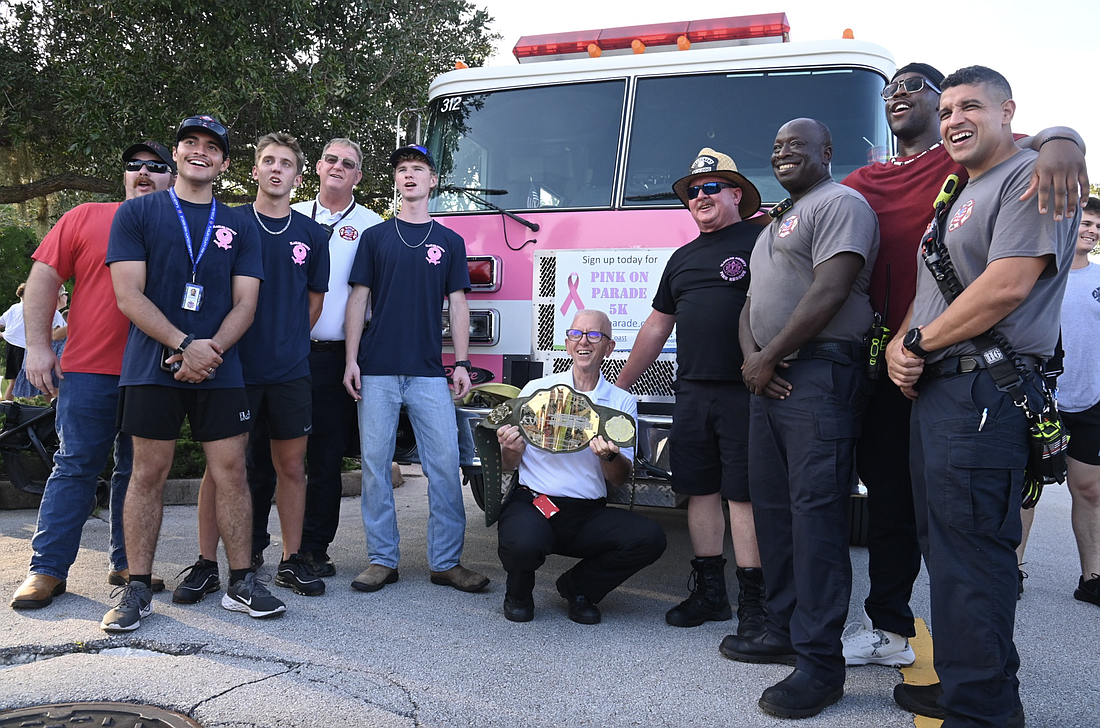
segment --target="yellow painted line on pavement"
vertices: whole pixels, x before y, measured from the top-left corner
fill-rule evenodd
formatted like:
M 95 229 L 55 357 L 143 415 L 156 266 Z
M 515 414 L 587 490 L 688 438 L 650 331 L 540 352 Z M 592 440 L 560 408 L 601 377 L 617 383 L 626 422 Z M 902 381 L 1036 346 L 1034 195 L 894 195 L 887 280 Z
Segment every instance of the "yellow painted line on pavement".
M 910 639 L 910 644 L 916 655 L 916 659 L 912 665 L 900 669 L 905 683 L 915 685 L 930 685 L 939 681 L 934 668 L 933 659 L 934 655 L 932 638 L 923 619 L 917 618 L 915 622 L 916 637 Z M 925 716 L 915 715 L 914 720 L 915 728 L 938 728 L 943 724 L 943 720 L 930 718 Z

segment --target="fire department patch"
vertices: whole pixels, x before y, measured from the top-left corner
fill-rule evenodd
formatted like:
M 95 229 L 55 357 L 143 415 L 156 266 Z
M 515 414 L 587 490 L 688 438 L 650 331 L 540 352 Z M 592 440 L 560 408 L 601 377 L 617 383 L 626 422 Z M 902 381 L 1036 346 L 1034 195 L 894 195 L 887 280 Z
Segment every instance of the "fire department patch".
M 948 231 L 953 231 L 962 226 L 969 218 L 972 214 L 974 206 L 974 200 L 970 199 L 958 210 L 952 218 L 948 226 Z
M 341 238 L 350 241 L 356 240 L 359 234 L 355 227 L 348 225 L 340 228 L 338 232 Z
M 784 220 L 780 227 L 777 236 L 780 238 L 784 238 L 790 235 L 797 228 L 799 221 L 799 215 L 794 215 Z
M 723 261 L 721 266 L 720 275 L 722 279 L 731 282 L 741 280 L 746 274 L 748 270 L 748 264 L 744 259 L 738 256 L 732 256 Z

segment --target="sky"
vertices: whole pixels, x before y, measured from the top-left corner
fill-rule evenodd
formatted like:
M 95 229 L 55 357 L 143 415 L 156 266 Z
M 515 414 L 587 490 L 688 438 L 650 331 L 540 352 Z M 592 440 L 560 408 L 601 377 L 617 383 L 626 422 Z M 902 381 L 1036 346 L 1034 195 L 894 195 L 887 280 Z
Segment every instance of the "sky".
M 489 28 L 503 36 L 487 65 L 516 65 L 511 50 L 521 36 L 557 32 L 764 13 L 786 12 L 791 29 L 791 42 L 840 38 L 845 28 L 851 28 L 856 38 L 881 45 L 893 54 L 898 66 L 917 61 L 929 63 L 945 74 L 967 65 L 985 65 L 1002 73 L 1012 85 L 1017 108 L 1013 131 L 1030 134 L 1051 126 L 1068 126 L 1076 130 L 1093 149 L 1088 162 L 1091 184 L 1100 184 L 1100 4 L 1095 0 L 1057 0 L 1045 2 L 1026 0 L 976 1 L 939 6 L 928 3 L 897 3 L 853 1 L 787 0 L 697 4 L 683 10 L 667 0 L 555 0 L 545 3 L 522 0 L 472 0 L 494 18 Z

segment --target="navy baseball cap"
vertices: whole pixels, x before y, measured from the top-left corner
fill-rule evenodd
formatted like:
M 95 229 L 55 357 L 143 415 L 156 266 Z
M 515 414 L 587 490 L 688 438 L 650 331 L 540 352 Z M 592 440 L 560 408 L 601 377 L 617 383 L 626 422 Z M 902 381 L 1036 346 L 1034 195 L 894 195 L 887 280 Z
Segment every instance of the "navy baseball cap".
M 436 169 L 434 158 L 428 149 L 419 145 L 409 145 L 397 149 L 391 155 L 389 160 L 392 167 L 396 167 L 400 158 L 408 156 L 417 156 L 422 157 L 433 171 Z
M 177 174 L 177 168 L 172 156 L 171 152 L 168 148 L 156 141 L 152 140 L 146 140 L 146 141 L 132 145 L 125 150 L 122 155 L 122 160 L 124 163 L 130 161 L 136 153 L 144 151 L 152 153 L 160 160 L 169 165 L 172 174 Z
M 230 148 L 228 130 L 220 121 L 210 115 L 195 115 L 184 119 L 177 130 L 176 141 L 179 142 L 188 131 L 201 130 L 213 136 L 218 142 L 227 158 L 230 156 Z

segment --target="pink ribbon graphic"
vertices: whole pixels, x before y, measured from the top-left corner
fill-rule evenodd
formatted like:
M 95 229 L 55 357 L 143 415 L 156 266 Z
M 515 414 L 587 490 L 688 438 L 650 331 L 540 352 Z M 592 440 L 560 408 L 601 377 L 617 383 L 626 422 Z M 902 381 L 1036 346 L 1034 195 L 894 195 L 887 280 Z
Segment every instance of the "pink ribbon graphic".
M 571 303 L 575 303 L 578 311 L 584 310 L 585 306 L 581 300 L 578 292 L 579 278 L 579 274 L 573 273 L 569 275 L 567 280 L 569 291 L 561 309 L 563 317 L 567 312 Z

